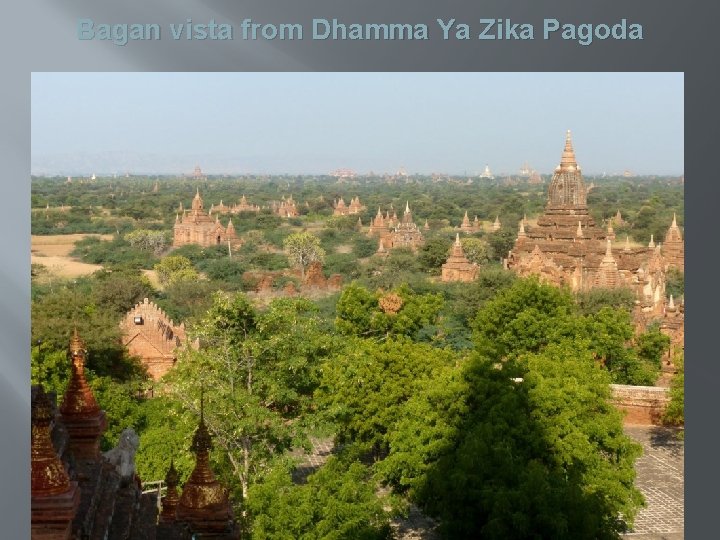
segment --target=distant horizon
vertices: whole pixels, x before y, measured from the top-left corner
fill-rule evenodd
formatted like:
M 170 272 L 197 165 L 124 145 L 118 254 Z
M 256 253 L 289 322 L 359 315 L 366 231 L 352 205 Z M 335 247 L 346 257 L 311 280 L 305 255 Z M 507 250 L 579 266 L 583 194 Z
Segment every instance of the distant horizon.
M 32 112 L 31 169 L 33 175 L 142 174 L 189 174 L 197 164 L 209 175 L 324 175 L 343 167 L 360 173 L 392 174 L 403 167 L 410 174 L 479 175 L 487 164 L 495 175 L 517 175 L 524 163 L 543 174 L 550 174 L 559 162 L 567 129 L 571 129 L 579 165 L 589 175 L 614 175 L 630 169 L 636 176 L 684 174 L 684 79 L 682 73 L 33 73 L 31 97 Z
M 31 177 L 44 178 L 64 178 L 69 177 L 74 180 L 90 179 L 94 173 L 97 178 L 126 178 L 136 178 L 145 176 L 174 178 L 194 179 L 191 172 L 182 172 L 140 171 L 116 173 L 112 172 L 102 172 L 88 173 L 84 171 L 72 173 L 67 172 L 45 173 L 31 172 Z M 330 172 L 275 172 L 271 173 L 260 171 L 236 172 L 210 172 L 202 170 L 203 175 L 210 178 L 257 176 L 281 177 L 285 176 L 314 177 L 322 176 L 329 177 L 336 177 Z M 479 178 L 481 171 L 474 174 L 466 173 L 451 173 L 440 171 L 423 172 L 419 171 L 414 172 L 406 171 L 408 177 L 429 177 L 433 175 L 442 175 L 455 178 L 471 178 L 486 182 L 486 179 Z M 631 175 L 625 178 L 668 177 L 683 177 L 684 173 L 649 172 L 640 174 L 629 171 Z M 397 172 L 383 171 L 355 171 L 355 178 L 398 176 Z M 598 172 L 592 172 L 582 171 L 584 177 L 605 177 L 609 178 L 623 177 L 626 171 Z M 509 177 L 524 178 L 517 172 L 492 172 L 495 180 Z M 542 176 L 551 177 L 553 172 L 534 171 Z

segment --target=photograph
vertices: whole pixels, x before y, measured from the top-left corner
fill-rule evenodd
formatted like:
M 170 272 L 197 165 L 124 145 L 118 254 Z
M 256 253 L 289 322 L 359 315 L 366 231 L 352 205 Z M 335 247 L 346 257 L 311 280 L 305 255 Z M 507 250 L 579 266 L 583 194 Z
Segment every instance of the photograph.
M 588 539 L 681 540 L 685 525 L 684 407 L 685 293 L 685 74 L 681 72 L 316 72 L 34 71 L 30 78 L 30 382 L 30 527 L 33 540 L 185 540 L 198 539 L 293 540 Z

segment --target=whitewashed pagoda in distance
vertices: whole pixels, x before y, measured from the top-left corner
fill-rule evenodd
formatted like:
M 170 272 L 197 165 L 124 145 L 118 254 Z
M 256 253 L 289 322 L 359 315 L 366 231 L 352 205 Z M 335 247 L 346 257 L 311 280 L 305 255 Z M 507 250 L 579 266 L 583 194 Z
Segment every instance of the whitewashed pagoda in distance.
M 479 177 L 480 179 L 484 179 L 493 180 L 494 176 L 491 172 L 488 164 L 487 163 L 483 172 Z

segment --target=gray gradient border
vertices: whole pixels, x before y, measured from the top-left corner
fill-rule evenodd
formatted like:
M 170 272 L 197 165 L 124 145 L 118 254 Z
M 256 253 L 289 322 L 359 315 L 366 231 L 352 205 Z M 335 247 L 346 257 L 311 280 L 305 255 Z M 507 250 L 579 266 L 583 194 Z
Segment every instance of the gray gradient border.
M 703 539 L 713 529 L 720 472 L 714 463 L 719 451 L 716 424 L 718 367 L 714 329 L 718 299 L 715 275 L 719 263 L 714 238 L 718 202 L 717 161 L 719 83 L 715 57 L 715 25 L 720 13 L 717 3 L 696 1 L 640 0 L 577 1 L 573 0 L 506 0 L 429 2 L 361 0 L 35 0 L 3 6 L 5 24 L 0 35 L 3 64 L 0 135 L 2 149 L 4 209 L 0 214 L 0 230 L 4 231 L 0 267 L 0 330 L 3 366 L 0 378 L 0 429 L 2 538 L 29 538 L 29 269 L 30 72 L 37 71 L 584 71 L 685 71 L 686 99 L 686 176 L 688 183 L 685 223 L 691 278 L 687 283 L 687 296 L 691 304 L 686 344 L 688 359 L 687 388 L 688 432 L 686 440 L 686 537 Z M 538 23 L 546 16 L 569 22 L 615 22 L 621 18 L 643 23 L 646 37 L 642 42 L 604 42 L 585 47 L 560 41 L 378 42 L 185 42 L 135 43 L 122 47 L 100 42 L 78 42 L 75 37 L 75 21 L 82 16 L 105 22 L 178 22 L 187 18 L 238 22 L 247 17 L 264 22 L 308 21 L 314 17 L 336 18 L 350 22 L 429 22 L 438 17 L 474 21 L 482 17 L 499 17 Z

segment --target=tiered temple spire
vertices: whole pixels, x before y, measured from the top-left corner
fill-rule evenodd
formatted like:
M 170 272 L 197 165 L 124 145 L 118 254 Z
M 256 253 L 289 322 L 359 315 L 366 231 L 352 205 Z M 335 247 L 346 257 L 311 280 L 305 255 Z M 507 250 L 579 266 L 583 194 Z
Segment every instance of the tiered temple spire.
M 86 353 L 85 346 L 75 327 L 70 344 L 69 351 L 72 363 L 72 374 L 60 408 L 62 419 L 67 427 L 70 438 L 70 448 L 77 459 L 95 459 L 99 454 L 99 448 L 100 438 L 106 427 L 105 412 L 100 410 L 93 393 L 88 384 L 85 375 L 85 367 Z
M 195 467 L 183 488 L 182 494 L 177 505 L 176 516 L 178 521 L 187 523 L 194 534 L 204 534 L 229 535 L 233 529 L 233 516 L 227 490 L 217 481 L 209 463 L 209 453 L 212 448 L 212 440 L 204 419 L 204 402 L 201 394 L 201 404 L 199 424 L 192 439 L 191 450 L 196 455 L 196 462 Z
M 80 505 L 81 493 L 76 481 L 71 481 L 56 451 L 51 439 L 51 424 L 53 420 L 53 407 L 42 386 L 38 386 L 31 407 L 31 530 L 32 538 L 40 538 L 50 540 L 70 540 L 72 524 Z
M 456 238 L 451 249 L 451 252 L 446 261 L 442 266 L 441 273 L 441 278 L 443 282 L 457 281 L 466 282 L 473 281 L 477 275 L 478 269 L 477 265 L 469 262 L 464 253 L 458 232 Z
M 167 487 L 166 496 L 162 498 L 162 510 L 159 517 L 159 521 L 163 523 L 171 523 L 176 521 L 176 512 L 180 497 L 178 491 L 179 476 L 177 470 L 175 469 L 173 460 L 171 460 L 170 466 L 166 474 L 165 483 Z
M 567 129 L 566 136 L 565 146 L 561 158 L 560 167 L 562 170 L 575 171 L 578 167 L 573 147 L 572 142 L 571 130 Z

